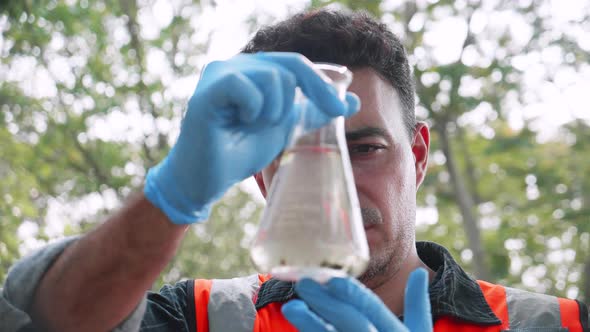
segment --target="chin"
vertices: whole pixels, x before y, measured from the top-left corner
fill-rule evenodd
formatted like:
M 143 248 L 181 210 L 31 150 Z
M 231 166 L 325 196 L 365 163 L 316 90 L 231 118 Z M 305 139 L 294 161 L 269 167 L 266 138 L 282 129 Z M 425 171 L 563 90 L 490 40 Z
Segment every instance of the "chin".
M 413 237 L 402 234 L 399 234 L 395 239 L 388 241 L 373 239 L 373 242 L 367 235 L 370 252 L 370 260 L 366 271 L 360 276 L 357 279 L 370 288 L 378 287 L 383 282 L 394 277 L 399 272 L 403 265 L 411 248 L 414 244 Z

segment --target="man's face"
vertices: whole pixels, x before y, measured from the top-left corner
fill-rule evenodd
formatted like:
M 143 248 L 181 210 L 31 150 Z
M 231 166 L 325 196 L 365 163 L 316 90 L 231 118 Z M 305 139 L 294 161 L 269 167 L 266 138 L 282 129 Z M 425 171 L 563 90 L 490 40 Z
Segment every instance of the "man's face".
M 371 260 L 367 271 L 360 279 L 367 284 L 377 276 L 384 274 L 396 274 L 414 243 L 414 230 L 416 203 L 416 189 L 424 177 L 428 148 L 428 128 L 423 124 L 419 124 L 411 139 L 403 124 L 401 104 L 397 93 L 394 88 L 370 68 L 353 70 L 354 78 L 349 90 L 360 96 L 362 106 L 360 112 L 346 120 L 346 137 L 362 214 L 371 255 Z M 265 197 L 278 166 L 277 160 L 255 177 Z

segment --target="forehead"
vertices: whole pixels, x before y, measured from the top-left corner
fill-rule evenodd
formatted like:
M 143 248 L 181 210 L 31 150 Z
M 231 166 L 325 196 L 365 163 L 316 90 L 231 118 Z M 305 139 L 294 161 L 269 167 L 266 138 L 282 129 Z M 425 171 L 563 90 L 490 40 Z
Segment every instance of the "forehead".
M 380 76 L 372 68 L 361 68 L 352 70 L 354 76 L 351 84 L 349 90 L 358 95 L 361 101 L 361 110 L 346 121 L 346 131 L 352 131 L 367 127 L 377 127 L 386 130 L 394 141 L 399 141 L 402 137 L 407 137 L 403 123 L 402 110 L 400 99 L 398 94 L 391 84 Z

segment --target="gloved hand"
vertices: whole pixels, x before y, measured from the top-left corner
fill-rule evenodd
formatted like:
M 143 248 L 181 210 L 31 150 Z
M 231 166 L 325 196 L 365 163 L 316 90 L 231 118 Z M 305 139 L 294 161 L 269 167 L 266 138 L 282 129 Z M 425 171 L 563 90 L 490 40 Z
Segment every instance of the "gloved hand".
M 292 107 L 296 86 L 300 88 L 317 107 L 311 112 L 322 112 L 321 116 L 309 116 L 316 120 L 315 126 L 320 127 L 336 116 L 349 116 L 359 110 L 359 98 L 349 93 L 345 103 L 339 100 L 333 87 L 326 83 L 311 67 L 311 62 L 297 53 L 272 53 L 240 54 L 226 61 L 211 62 L 204 70 L 195 91 L 188 104 L 188 109 L 182 122 L 179 138 L 165 159 L 148 171 L 144 189 L 145 196 L 168 216 L 173 223 L 186 224 L 207 218 L 212 204 L 234 184 L 254 174 L 272 162 L 284 148 L 294 125 L 298 119 L 297 111 Z
M 404 319 L 403 323 L 391 312 L 377 296 L 363 285 L 351 278 L 333 278 L 325 285 L 321 285 L 310 279 L 304 279 L 296 284 L 295 290 L 301 299 L 292 300 L 282 306 L 282 312 L 287 320 L 295 326 L 301 332 L 315 331 L 363 332 L 367 331 L 376 332 L 410 331 L 415 332 L 432 331 L 432 320 L 428 290 L 428 276 L 426 270 L 419 268 L 410 274 L 406 288 L 404 308 Z

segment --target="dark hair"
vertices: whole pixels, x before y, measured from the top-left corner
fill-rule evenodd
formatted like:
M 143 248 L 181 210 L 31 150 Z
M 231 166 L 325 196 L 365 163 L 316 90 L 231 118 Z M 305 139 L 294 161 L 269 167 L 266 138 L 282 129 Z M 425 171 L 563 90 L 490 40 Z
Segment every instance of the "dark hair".
M 416 122 L 414 108 L 415 99 L 414 94 L 414 83 L 404 48 L 400 41 L 386 26 L 364 12 L 354 12 L 338 10 L 318 9 L 310 11 L 299 13 L 279 23 L 261 28 L 242 50 L 243 53 L 253 53 L 261 51 L 274 51 L 297 52 L 302 54 L 314 62 L 328 62 L 344 65 L 350 68 L 370 67 L 391 83 L 399 95 L 403 110 L 403 119 L 411 140 Z

